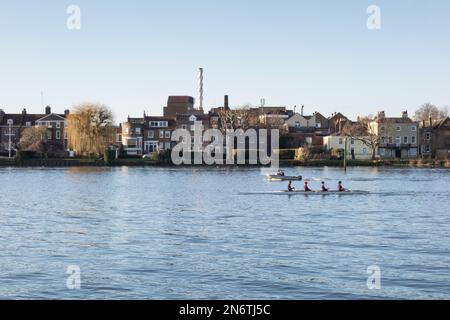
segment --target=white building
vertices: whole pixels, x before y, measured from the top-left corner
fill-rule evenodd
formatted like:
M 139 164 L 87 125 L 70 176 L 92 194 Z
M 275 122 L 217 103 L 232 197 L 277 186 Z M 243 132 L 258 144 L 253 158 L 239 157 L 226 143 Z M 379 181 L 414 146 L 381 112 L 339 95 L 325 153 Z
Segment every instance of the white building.
M 363 160 L 371 160 L 372 156 L 373 149 L 369 146 L 365 145 L 362 141 L 339 135 L 332 135 L 324 137 L 324 147 L 328 150 L 333 150 L 343 153 L 345 149 L 345 143 L 347 138 L 347 146 L 348 158 L 352 159 Z

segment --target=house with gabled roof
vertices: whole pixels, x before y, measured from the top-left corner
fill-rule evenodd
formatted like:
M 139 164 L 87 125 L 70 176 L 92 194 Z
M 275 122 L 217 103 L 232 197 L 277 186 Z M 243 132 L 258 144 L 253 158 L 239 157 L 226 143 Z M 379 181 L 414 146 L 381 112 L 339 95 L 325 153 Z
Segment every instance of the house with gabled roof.
M 66 132 L 67 124 L 67 118 L 69 114 L 69 110 L 65 110 L 64 114 L 52 113 L 50 105 L 45 108 L 45 113 L 41 114 L 29 114 L 25 108 L 24 108 L 20 114 L 9 114 L 0 109 L 0 152 L 9 150 L 9 139 L 11 134 L 11 146 L 14 150 L 20 141 L 23 131 L 28 128 L 35 126 L 47 126 L 47 140 L 59 142 L 67 149 L 67 136 Z

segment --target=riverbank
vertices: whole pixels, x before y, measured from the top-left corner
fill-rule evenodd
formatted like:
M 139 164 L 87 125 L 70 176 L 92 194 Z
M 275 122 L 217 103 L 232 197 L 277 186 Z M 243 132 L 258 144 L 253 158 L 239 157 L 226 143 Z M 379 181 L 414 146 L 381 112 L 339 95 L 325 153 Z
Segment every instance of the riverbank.
M 119 166 L 142 167 L 172 167 L 173 165 L 169 163 L 147 159 L 134 158 L 113 160 L 106 164 L 103 160 L 93 159 L 29 159 L 21 161 L 5 158 L 0 158 L 0 167 L 90 167 L 115 167 Z M 350 167 L 380 167 L 385 166 L 406 167 L 429 168 L 450 168 L 450 161 L 428 160 L 416 159 L 414 160 L 349 160 L 346 164 Z M 343 161 L 337 160 L 312 160 L 306 161 L 284 160 L 280 160 L 280 167 L 343 167 Z M 260 167 L 253 165 L 235 165 L 235 167 Z

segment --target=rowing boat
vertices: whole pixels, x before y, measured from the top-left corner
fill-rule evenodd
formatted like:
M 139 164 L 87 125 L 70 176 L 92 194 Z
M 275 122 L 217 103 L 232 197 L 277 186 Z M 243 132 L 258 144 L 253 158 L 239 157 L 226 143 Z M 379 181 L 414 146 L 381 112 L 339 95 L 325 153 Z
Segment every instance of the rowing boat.
M 295 190 L 293 191 L 273 191 L 251 192 L 240 192 L 239 195 L 324 195 L 322 196 L 329 195 L 365 195 L 370 194 L 370 193 L 366 191 L 356 190 L 349 190 L 341 192 L 336 190 L 337 191 L 330 191 L 326 192 L 318 191 L 312 191 L 308 192 L 301 190 Z
M 267 179 L 269 180 L 286 181 L 300 181 L 302 180 L 302 176 L 290 176 L 272 175 L 267 175 Z

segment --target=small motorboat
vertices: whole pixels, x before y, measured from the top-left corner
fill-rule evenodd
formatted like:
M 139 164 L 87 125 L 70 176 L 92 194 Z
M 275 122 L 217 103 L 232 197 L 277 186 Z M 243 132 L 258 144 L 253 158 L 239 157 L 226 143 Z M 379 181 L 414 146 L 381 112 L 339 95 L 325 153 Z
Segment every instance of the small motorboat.
M 280 175 L 274 174 L 276 175 L 267 175 L 267 179 L 269 180 L 276 181 L 302 181 L 302 176 L 288 176 Z

